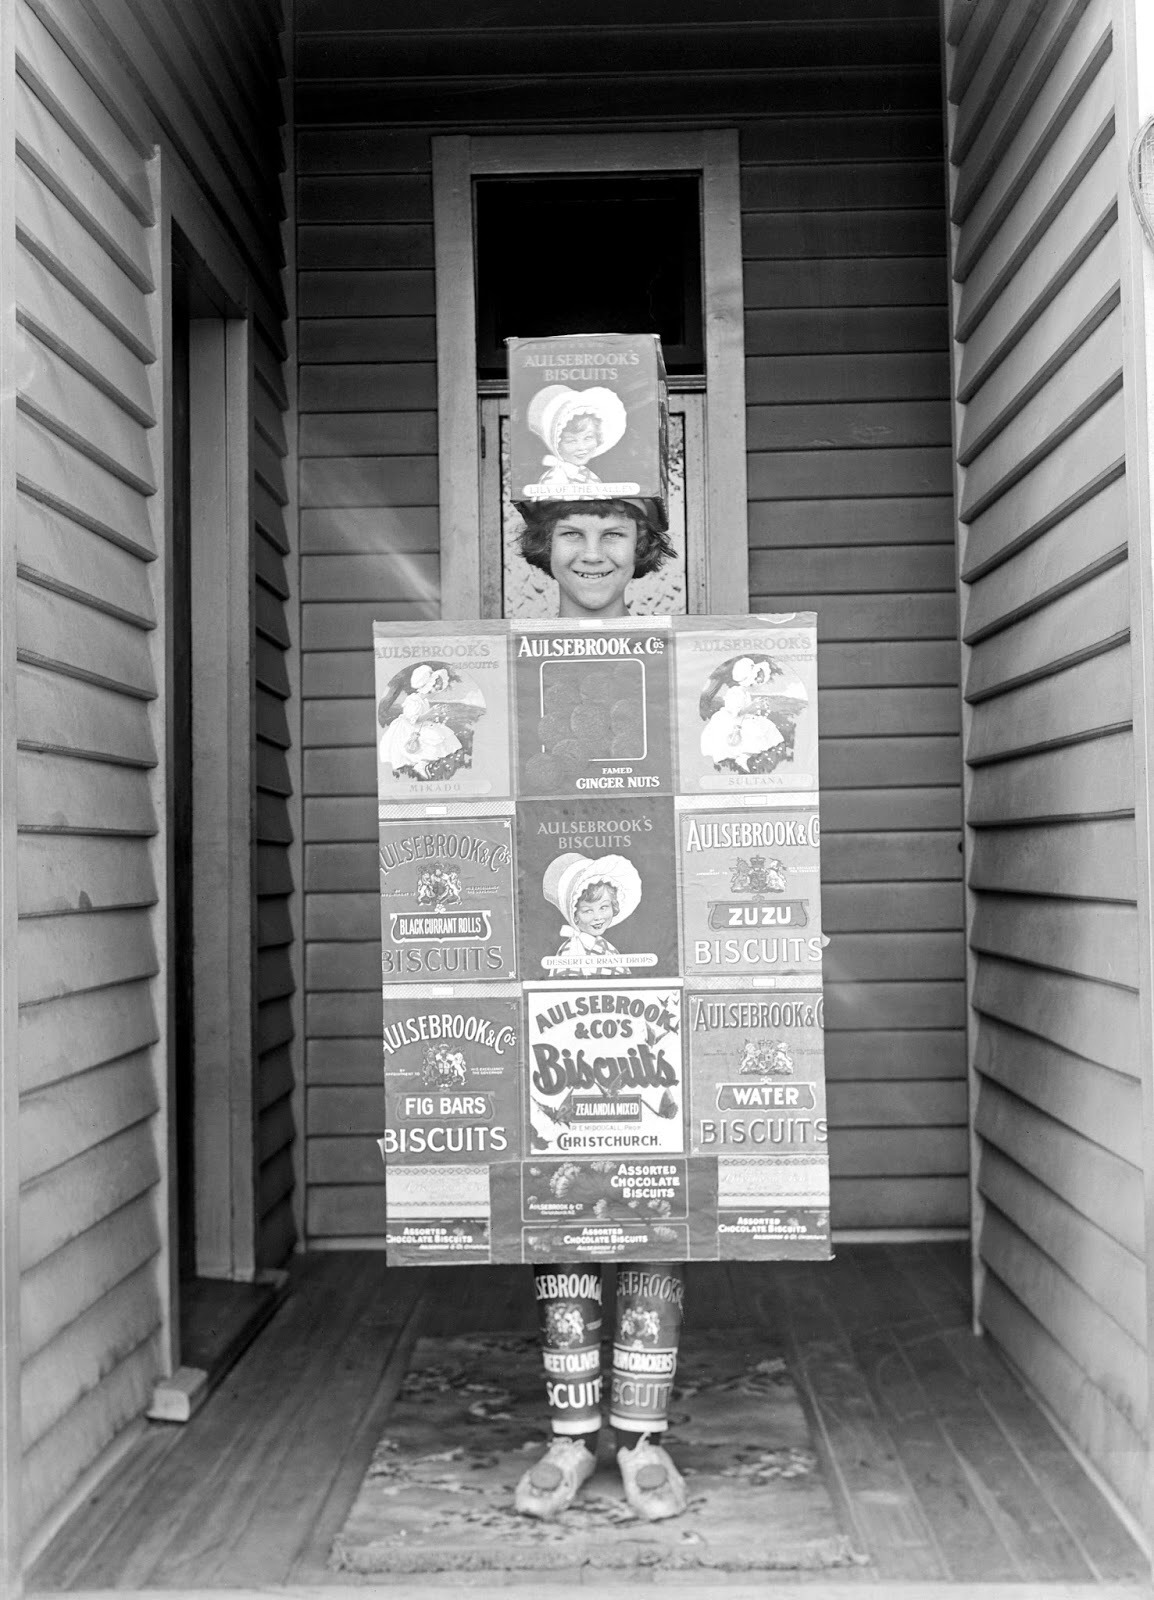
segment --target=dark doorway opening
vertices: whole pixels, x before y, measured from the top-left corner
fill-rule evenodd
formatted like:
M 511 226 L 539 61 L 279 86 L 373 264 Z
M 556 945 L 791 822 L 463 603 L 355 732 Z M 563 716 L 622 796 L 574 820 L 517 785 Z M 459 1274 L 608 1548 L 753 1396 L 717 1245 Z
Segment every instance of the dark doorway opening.
M 237 508 L 235 450 L 238 426 L 247 422 L 245 325 L 196 251 L 174 225 L 171 274 L 171 514 L 167 554 L 169 871 L 168 998 L 172 1171 L 170 1225 L 179 1363 L 217 1377 L 231 1364 L 271 1314 L 280 1297 L 280 1282 L 257 1281 L 251 1254 L 251 1216 L 242 1214 L 252 1161 L 251 1085 L 247 1052 L 234 1049 L 230 1007 L 238 1011 L 241 1037 L 248 1040 L 248 992 L 234 996 L 229 917 L 233 898 L 251 896 L 247 771 L 238 780 L 230 712 L 230 652 L 235 651 L 246 674 L 250 606 L 247 543 L 237 537 L 248 506 Z M 236 549 L 243 567 L 238 579 L 227 564 Z
M 659 333 L 668 372 L 672 374 L 704 373 L 701 252 L 700 181 L 696 174 L 652 176 L 562 176 L 479 179 L 475 187 L 475 228 L 478 377 L 497 380 L 506 376 L 505 338 L 603 331 Z

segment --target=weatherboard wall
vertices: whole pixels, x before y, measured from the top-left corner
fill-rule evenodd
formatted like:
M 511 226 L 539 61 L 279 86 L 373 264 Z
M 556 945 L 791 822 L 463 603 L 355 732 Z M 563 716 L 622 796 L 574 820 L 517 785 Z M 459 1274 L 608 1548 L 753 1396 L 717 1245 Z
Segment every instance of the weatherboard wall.
M 1115 126 L 1121 64 L 1110 0 L 1067 0 L 1062 5 L 953 7 L 949 53 L 952 255 L 967 787 L 978 1284 L 978 1316 L 1132 1509 L 1141 1501 L 1147 1433 L 1146 1296 L 1134 777 L 1119 205 L 1127 205 Z
M 284 858 L 286 601 L 281 353 L 277 194 L 279 165 L 278 12 L 262 2 L 224 14 L 213 5 L 19 0 L 15 7 L 16 299 L 20 361 L 16 449 L 18 905 L 22 1530 L 30 1544 L 78 1479 L 102 1460 L 145 1407 L 172 1358 L 167 1199 L 166 892 L 166 509 L 167 262 L 159 200 L 164 174 L 176 171 L 245 263 L 252 306 L 250 494 L 254 574 L 249 620 L 254 667 L 254 878 L 260 895 L 261 932 L 253 951 L 254 1094 L 262 1110 L 253 1130 L 256 1259 L 276 1263 L 291 1246 L 287 1026 L 275 1021 L 288 987 L 280 954 L 288 938 Z
M 932 6 L 913 3 L 899 20 L 886 7 L 830 5 L 824 22 L 787 5 L 773 26 L 729 28 L 725 6 L 694 18 L 717 25 L 693 74 L 679 64 L 677 29 L 653 27 L 629 103 L 649 127 L 703 118 L 740 128 L 749 480 L 750 591 L 757 610 L 815 609 L 819 616 L 825 893 L 832 942 L 826 960 L 834 1220 L 844 1228 L 964 1228 L 968 1219 L 959 717 L 938 19 Z M 604 79 L 588 73 L 592 33 L 602 61 L 613 18 L 590 15 L 582 28 L 502 36 L 508 72 L 527 72 L 515 93 L 493 80 L 472 6 L 446 7 L 434 22 L 308 0 L 299 7 L 296 75 L 307 1080 L 307 1231 L 311 1243 L 381 1242 L 379 909 L 376 895 L 371 622 L 437 615 L 439 549 L 431 131 L 565 131 L 559 108 L 579 91 L 592 112 L 620 113 Z M 451 39 L 453 80 L 441 92 L 408 76 L 419 58 L 430 77 L 442 68 Z M 736 72 L 737 50 L 761 77 Z M 565 65 L 564 97 L 551 76 Z

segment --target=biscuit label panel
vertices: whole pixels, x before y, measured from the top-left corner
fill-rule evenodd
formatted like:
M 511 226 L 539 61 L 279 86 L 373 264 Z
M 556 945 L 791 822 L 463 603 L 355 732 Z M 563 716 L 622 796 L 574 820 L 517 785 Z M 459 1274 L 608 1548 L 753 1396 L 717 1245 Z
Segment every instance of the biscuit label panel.
M 718 811 L 678 810 L 678 832 L 682 970 L 686 976 L 700 975 L 810 978 L 819 983 L 823 944 L 820 909 L 820 827 L 816 806 L 757 811 L 747 808 Z
M 520 1154 L 521 1004 L 514 998 L 451 1000 L 436 998 L 391 1000 L 386 990 L 384 1005 L 384 1040 L 385 1132 L 382 1145 L 387 1167 L 412 1165 L 481 1166 L 516 1159 Z
M 596 1158 L 575 1160 L 523 1162 L 520 1168 L 520 1216 L 525 1223 L 685 1220 L 687 1213 L 687 1185 L 685 1160 Z
M 446 625 L 410 625 L 403 630 L 374 625 L 378 797 L 382 805 L 411 804 L 479 798 L 507 798 L 512 794 L 507 635 L 502 624 L 492 624 L 492 631 L 459 632 Z
M 675 635 L 676 733 L 679 789 L 686 794 L 816 790 L 818 782 L 816 630 L 812 613 L 800 613 L 791 617 L 680 619 Z
M 678 986 L 620 984 L 582 987 L 575 984 L 535 987 L 526 992 L 526 1053 L 523 1100 L 526 1122 L 526 1157 L 538 1155 L 620 1157 L 684 1152 L 684 1095 L 681 1043 L 681 995 Z
M 517 786 L 519 795 L 612 795 L 632 797 L 672 793 L 670 722 L 672 637 L 668 626 L 639 627 L 606 625 L 593 629 L 558 623 L 556 629 L 514 631 L 510 638 L 516 714 L 518 758 Z
M 456 816 L 423 820 L 389 819 L 381 821 L 379 855 L 382 921 L 382 970 L 385 983 L 442 982 L 446 979 L 512 979 L 517 976 L 513 905 L 513 830 L 511 817 L 460 818 Z
M 685 991 L 684 1018 L 690 1090 L 690 1148 L 694 1153 L 760 1155 L 819 1153 L 823 1159 L 827 1140 L 822 1024 L 823 1006 L 820 991 L 782 992 L 751 987 L 729 990 Z
M 678 976 L 676 897 L 670 861 L 674 824 L 672 799 L 636 802 L 573 798 L 553 801 L 517 801 L 518 919 L 522 977 L 528 979 L 563 978 L 579 979 Z

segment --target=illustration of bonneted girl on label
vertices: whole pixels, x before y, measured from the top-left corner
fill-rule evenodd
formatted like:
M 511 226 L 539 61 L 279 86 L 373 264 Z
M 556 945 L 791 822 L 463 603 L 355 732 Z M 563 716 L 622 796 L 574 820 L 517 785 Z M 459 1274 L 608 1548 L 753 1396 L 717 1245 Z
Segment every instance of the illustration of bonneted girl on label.
M 677 832 L 672 800 L 659 798 L 641 802 L 575 798 L 555 801 L 518 800 L 516 814 L 517 918 L 520 977 L 573 979 L 678 976 L 676 877 L 669 861 L 668 842 Z
M 700 715 L 704 724 L 700 737 L 701 751 L 719 771 L 731 770 L 747 774 L 772 772 L 778 765 L 793 758 L 797 717 L 809 705 L 809 693 L 795 670 L 765 655 L 731 658 L 714 670 L 700 697 Z
M 543 387 L 528 404 L 526 424 L 549 448 L 543 459 L 545 470 L 536 484 L 526 491 L 535 499 L 571 499 L 576 486 L 588 484 L 600 485 L 601 481 L 588 462 L 613 448 L 625 434 L 627 419 L 626 409 L 619 397 L 604 386 L 575 390 L 559 383 Z M 628 485 L 624 488 L 636 491 L 637 485 Z
M 461 768 L 471 764 L 474 729 L 486 710 L 481 691 L 446 662 L 429 660 L 402 669 L 390 681 L 378 707 L 378 721 L 383 731 L 380 738 L 381 761 L 391 768 L 394 777 L 404 776 L 434 783 L 450 778 Z
M 500 625 L 478 623 L 467 633 L 448 623 L 409 623 L 374 626 L 375 689 L 378 732 L 378 800 L 383 807 L 485 796 L 498 799 L 511 794 L 509 707 L 508 642 Z
M 805 612 L 763 617 L 708 618 L 708 626 L 690 618 L 677 619 L 674 634 L 679 788 L 685 793 L 759 792 L 765 790 L 814 791 L 818 780 L 816 630 L 814 614 Z
M 546 870 L 542 885 L 544 897 L 562 915 L 561 943 L 555 956 L 543 958 L 542 965 L 552 977 L 601 977 L 628 976 L 636 968 L 655 965 L 656 958 L 653 954 L 623 956 L 606 936 L 607 930 L 631 916 L 642 899 L 642 882 L 635 866 L 625 858 L 612 853 L 593 860 L 571 851 L 556 858 Z

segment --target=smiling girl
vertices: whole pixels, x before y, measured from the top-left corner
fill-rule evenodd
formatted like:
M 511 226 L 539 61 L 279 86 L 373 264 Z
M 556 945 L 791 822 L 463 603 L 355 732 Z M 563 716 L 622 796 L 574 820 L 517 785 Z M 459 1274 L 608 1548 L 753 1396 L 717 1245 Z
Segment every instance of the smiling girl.
M 572 502 L 548 502 L 528 510 L 526 525 L 520 536 L 521 553 L 530 564 L 554 577 L 560 589 L 559 617 L 611 620 L 629 616 L 625 595 L 629 582 L 658 569 L 674 552 L 666 533 L 655 528 L 641 502 L 616 499 Z
M 618 1266 L 617 1323 L 610 1387 L 610 1418 L 627 1503 L 640 1519 L 659 1520 L 679 1515 L 688 1503 L 684 1481 L 663 1445 L 676 1362 L 684 1285 L 682 1265 L 649 1263 Z M 544 1265 L 534 1267 L 552 1438 L 544 1455 L 523 1474 L 514 1493 L 515 1509 L 529 1516 L 552 1519 L 566 1510 L 595 1469 L 601 1416 L 601 1269 L 591 1261 L 576 1269 Z M 653 525 L 642 501 L 607 499 L 544 503 L 528 508 L 520 543 L 523 558 L 558 581 L 560 618 L 610 622 L 630 615 L 625 592 L 631 580 L 658 569 L 674 552 L 667 535 Z M 546 873 L 542 892 L 565 918 L 557 977 L 626 976 L 629 970 L 605 932 L 638 909 L 642 882 L 632 863 L 613 855 L 591 860 L 570 852 L 556 859 Z

